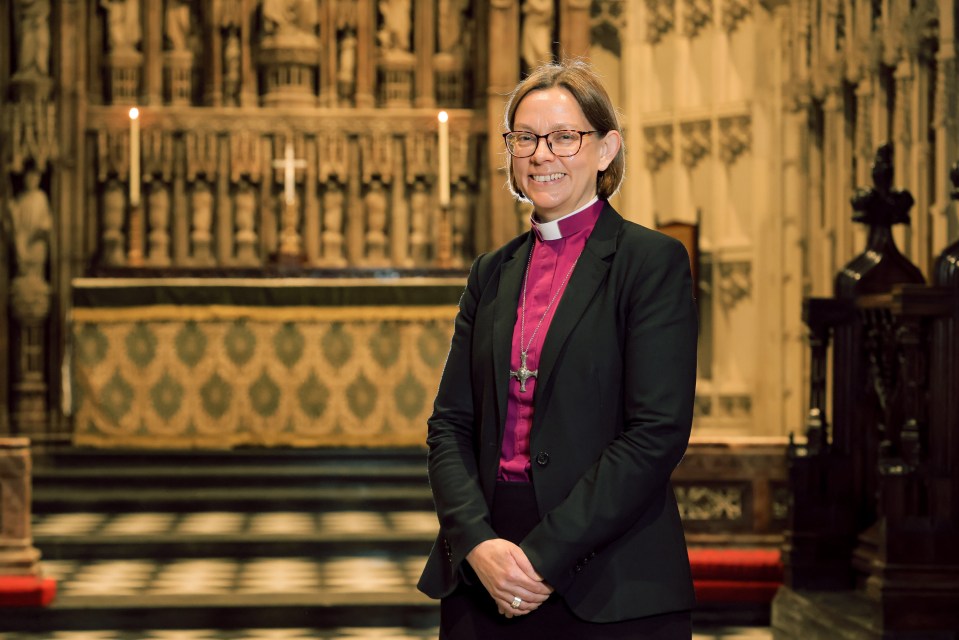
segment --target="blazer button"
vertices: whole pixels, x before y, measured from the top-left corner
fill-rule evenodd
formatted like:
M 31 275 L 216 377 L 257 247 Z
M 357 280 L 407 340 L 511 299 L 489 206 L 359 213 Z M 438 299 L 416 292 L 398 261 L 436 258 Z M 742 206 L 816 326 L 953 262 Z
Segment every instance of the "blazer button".
M 536 457 L 536 462 L 539 466 L 544 467 L 548 465 L 549 461 L 549 454 L 546 452 L 539 452 Z

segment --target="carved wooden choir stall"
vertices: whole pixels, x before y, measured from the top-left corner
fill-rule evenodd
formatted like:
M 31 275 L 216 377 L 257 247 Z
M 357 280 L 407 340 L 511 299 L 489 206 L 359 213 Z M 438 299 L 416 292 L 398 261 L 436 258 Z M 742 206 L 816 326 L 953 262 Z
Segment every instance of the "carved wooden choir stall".
M 853 199 L 856 220 L 868 226 L 867 248 L 836 275 L 834 298 L 806 298 L 803 315 L 811 335 L 810 405 L 805 444 L 791 444 L 789 451 L 790 511 L 783 554 L 786 587 L 779 591 L 773 607 L 773 627 L 781 638 L 895 638 L 899 634 L 925 632 L 924 638 L 952 638 L 959 622 L 959 418 L 959 243 L 949 246 L 936 260 L 934 282 L 927 286 L 921 273 L 896 247 L 891 227 L 908 223 L 913 200 L 908 192 L 893 189 L 892 148 L 886 145 L 879 150 L 873 169 L 874 188 L 859 191 Z M 953 169 L 954 198 L 959 197 L 959 164 Z

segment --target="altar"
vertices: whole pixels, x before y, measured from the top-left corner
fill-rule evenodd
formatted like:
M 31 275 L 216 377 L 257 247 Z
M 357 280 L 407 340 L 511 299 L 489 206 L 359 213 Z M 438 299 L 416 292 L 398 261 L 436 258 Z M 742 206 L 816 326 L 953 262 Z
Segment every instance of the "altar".
M 74 280 L 68 368 L 64 386 L 74 415 L 74 444 L 106 448 L 231 448 L 245 446 L 292 447 L 391 447 L 425 445 L 427 420 L 448 350 L 458 301 L 466 280 L 459 277 L 386 278 L 82 278 Z

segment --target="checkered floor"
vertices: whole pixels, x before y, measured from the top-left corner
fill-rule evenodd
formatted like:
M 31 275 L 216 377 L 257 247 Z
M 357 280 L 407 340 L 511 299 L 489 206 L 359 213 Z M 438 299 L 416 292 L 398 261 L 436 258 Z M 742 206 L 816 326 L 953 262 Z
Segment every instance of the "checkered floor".
M 146 559 L 104 560 L 92 561 L 64 560 L 46 561 L 42 563 L 44 574 L 58 581 L 59 602 L 76 597 L 112 597 L 135 596 L 141 599 L 148 599 L 153 596 L 192 596 L 278 594 L 370 595 L 409 594 L 412 599 L 420 598 L 414 587 L 425 563 L 425 557 L 402 557 L 361 555 L 335 557 L 321 560 L 308 558 L 255 558 L 239 560 L 222 558 L 157 561 Z
M 426 511 L 380 512 L 350 511 L 335 511 L 326 513 L 294 512 L 241 513 L 237 512 L 159 513 L 65 513 L 34 516 L 33 533 L 36 538 L 50 537 L 129 536 L 216 536 L 231 535 L 264 536 L 307 536 L 319 533 L 346 536 L 376 536 L 393 535 L 430 538 L 436 535 L 438 525 L 435 513 Z
M 101 600 L 114 605 L 132 601 L 149 606 L 150 601 L 201 606 L 207 598 L 220 599 L 226 595 L 233 604 L 254 603 L 265 597 L 303 599 L 322 597 L 325 603 L 356 602 L 429 603 L 414 587 L 426 557 L 384 553 L 360 553 L 324 558 L 303 557 L 126 559 L 106 560 L 44 560 L 44 573 L 58 581 L 58 605 L 86 606 Z M 379 512 L 342 511 L 325 513 L 295 512 L 240 513 L 231 512 L 165 513 L 69 513 L 34 516 L 33 534 L 41 550 L 43 540 L 104 540 L 107 544 L 146 539 L 215 539 L 219 537 L 272 538 L 382 539 L 386 537 L 432 540 L 438 527 L 435 514 L 429 511 Z M 2 640 L 435 640 L 438 631 L 380 627 L 326 629 L 170 630 L 134 631 L 66 631 L 35 633 L 0 633 Z M 772 640 L 769 628 L 698 629 L 692 640 Z

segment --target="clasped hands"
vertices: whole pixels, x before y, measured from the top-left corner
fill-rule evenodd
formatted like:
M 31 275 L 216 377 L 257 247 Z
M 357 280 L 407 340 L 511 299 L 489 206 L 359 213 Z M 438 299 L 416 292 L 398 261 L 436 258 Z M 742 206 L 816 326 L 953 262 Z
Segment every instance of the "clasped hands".
M 508 618 L 527 614 L 535 610 L 548 599 L 553 590 L 535 570 L 526 555 L 519 546 L 507 540 L 499 538 L 486 540 L 478 545 L 465 557 L 488 592 L 494 600 L 500 613 Z M 521 601 L 518 606 L 513 606 L 517 597 Z

